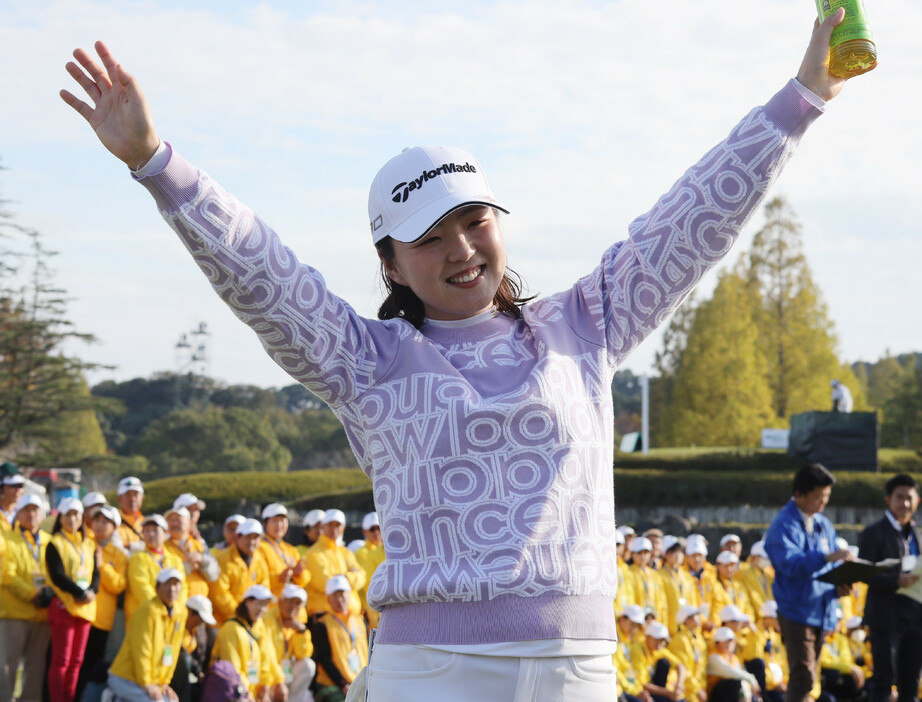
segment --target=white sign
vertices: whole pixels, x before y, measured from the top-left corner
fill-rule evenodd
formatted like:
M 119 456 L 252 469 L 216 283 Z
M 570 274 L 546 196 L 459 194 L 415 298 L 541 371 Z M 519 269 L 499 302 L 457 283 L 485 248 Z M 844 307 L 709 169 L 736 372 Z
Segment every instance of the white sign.
M 787 449 L 789 445 L 789 429 L 761 429 L 761 447 L 768 449 Z

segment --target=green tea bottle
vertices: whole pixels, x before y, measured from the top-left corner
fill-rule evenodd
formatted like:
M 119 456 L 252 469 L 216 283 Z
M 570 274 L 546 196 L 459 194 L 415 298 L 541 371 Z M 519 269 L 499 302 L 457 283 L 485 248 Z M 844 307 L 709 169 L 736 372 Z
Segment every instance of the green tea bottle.
M 877 64 L 877 52 L 866 16 L 863 0 L 816 0 L 820 22 L 843 6 L 846 13 L 843 22 L 833 31 L 830 43 L 830 55 L 829 70 L 831 74 L 842 77 L 852 77 L 872 70 Z

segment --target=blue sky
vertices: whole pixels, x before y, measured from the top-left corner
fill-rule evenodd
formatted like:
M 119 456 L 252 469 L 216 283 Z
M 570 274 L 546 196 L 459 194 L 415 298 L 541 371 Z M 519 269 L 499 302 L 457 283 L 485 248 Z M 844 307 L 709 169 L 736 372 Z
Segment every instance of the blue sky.
M 626 236 L 627 226 L 754 105 L 764 102 L 796 72 L 814 17 L 810 0 L 777 0 L 743 12 L 737 0 L 625 0 L 621 2 L 295 3 L 41 0 L 0 4 L 0 159 L 0 191 L 21 223 L 41 230 L 57 257 L 58 281 L 73 297 L 70 308 L 78 329 L 96 334 L 100 344 L 75 350 L 83 357 L 117 367 L 94 377 L 123 379 L 174 368 L 174 345 L 180 334 L 205 319 L 213 332 L 210 374 L 227 381 L 279 386 L 290 382 L 264 355 L 256 339 L 220 303 L 157 214 L 148 195 L 128 178 L 124 168 L 100 147 L 85 123 L 56 96 L 71 81 L 62 68 L 73 49 L 103 38 L 128 70 L 137 76 L 151 101 L 160 135 L 260 213 L 302 258 L 322 271 L 332 289 L 370 316 L 381 296 L 365 216 L 367 188 L 379 165 L 408 145 L 445 142 L 469 149 L 478 156 L 494 188 L 511 209 L 507 238 L 510 264 L 525 277 L 533 293 L 561 290 L 595 265 L 606 245 Z M 922 202 L 917 185 L 922 146 L 919 124 L 922 66 L 915 31 L 922 23 L 922 8 L 909 0 L 867 1 L 882 59 L 879 69 L 850 83 L 809 133 L 773 193 L 786 195 L 803 224 L 807 255 L 836 325 L 843 360 L 874 360 L 886 352 L 922 351 L 922 279 L 916 269 L 922 254 Z M 661 340 L 654 335 L 626 363 L 636 373 L 647 369 Z M 757 215 L 728 259 L 731 264 L 761 223 Z

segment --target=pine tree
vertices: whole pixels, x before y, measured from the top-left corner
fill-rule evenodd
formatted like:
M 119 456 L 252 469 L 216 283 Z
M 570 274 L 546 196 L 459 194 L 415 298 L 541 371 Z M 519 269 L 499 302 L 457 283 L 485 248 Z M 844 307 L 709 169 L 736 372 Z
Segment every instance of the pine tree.
M 758 446 L 761 428 L 769 426 L 772 418 L 771 394 L 767 379 L 768 366 L 759 344 L 759 333 L 753 317 L 754 304 L 745 279 L 739 272 L 724 272 L 711 299 L 701 304 L 696 311 L 674 380 L 671 437 L 676 445 L 723 446 Z

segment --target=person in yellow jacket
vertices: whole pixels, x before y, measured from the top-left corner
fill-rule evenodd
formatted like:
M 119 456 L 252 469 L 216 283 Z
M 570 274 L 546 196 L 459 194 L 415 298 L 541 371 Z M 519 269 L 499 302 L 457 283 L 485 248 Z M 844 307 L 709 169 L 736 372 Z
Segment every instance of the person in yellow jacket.
M 277 605 L 270 608 L 264 619 L 267 632 L 275 647 L 276 656 L 282 668 L 289 695 L 289 702 L 301 702 L 310 698 L 308 694 L 316 672 L 316 665 L 312 659 L 313 645 L 311 635 L 304 622 L 304 609 L 307 599 L 307 592 L 299 586 L 289 583 L 282 590 Z
M 247 519 L 241 514 L 234 514 L 227 517 L 224 522 L 222 529 L 223 540 L 215 544 L 210 550 L 212 554 L 217 558 L 221 552 L 226 550 L 236 542 L 236 528 Z
M 873 674 L 873 662 L 870 647 L 863 624 L 861 616 L 854 616 L 846 620 L 846 634 L 848 638 L 850 651 L 855 664 L 861 669 L 867 682 Z
M 640 536 L 634 538 L 631 543 L 632 564 L 630 568 L 633 576 L 635 603 L 643 607 L 648 615 L 652 614 L 653 618 L 661 621 L 665 618 L 667 610 L 666 599 L 659 574 L 650 565 L 652 558 L 652 542 L 646 537 Z
M 242 682 L 249 690 L 255 700 L 287 698 L 287 688 L 271 637 L 267 632 L 264 618 L 273 599 L 270 589 L 263 585 L 253 585 L 246 590 L 233 615 L 221 625 L 212 650 L 211 663 L 221 660 L 228 661 L 235 669 Z
M 363 517 L 362 527 L 365 544 L 355 552 L 355 559 L 365 572 L 367 580 L 358 593 L 369 628 L 376 629 L 380 618 L 380 613 L 369 606 L 367 602 L 367 590 L 374 572 L 385 561 L 385 552 L 383 546 L 383 539 L 378 516 L 376 512 L 370 512 Z
M 208 549 L 204 541 L 196 538 L 192 532 L 192 522 L 190 513 L 186 507 L 173 507 L 164 514 L 168 527 L 168 537 L 164 544 L 165 550 L 177 556 L 183 563 L 186 580 L 186 590 L 189 596 L 198 595 L 208 596 L 210 589 L 210 583 L 216 581 L 220 574 L 220 568 L 216 559 Z
M 666 612 L 663 621 L 670 629 L 670 635 L 674 634 L 678 629 L 677 615 L 681 607 L 686 605 L 699 606 L 699 593 L 695 581 L 685 568 L 683 568 L 685 541 L 674 536 L 668 535 L 663 538 L 663 553 L 661 567 L 656 571 L 660 578 L 666 605 Z
M 25 487 L 25 479 L 21 474 L 5 475 L 0 484 L 0 535 L 10 534 L 14 529 L 18 501 L 23 496 Z
M 645 655 L 642 649 L 646 645 L 637 635 L 644 630 L 645 614 L 643 608 L 636 604 L 629 604 L 619 614 L 617 620 L 619 643 L 613 658 L 618 687 L 625 702 L 652 702 L 652 696 L 643 688 L 649 680 L 649 671 L 644 667 Z
M 713 583 L 710 595 L 709 606 L 711 617 L 716 626 L 720 623 L 717 614 L 726 606 L 731 604 L 739 608 L 752 622 L 755 618 L 750 606 L 749 599 L 742 587 L 733 578 L 739 567 L 739 558 L 730 550 L 724 550 L 717 555 L 715 566 L 717 576 Z
M 630 566 L 627 561 L 627 551 L 624 532 L 620 528 L 615 531 L 614 537 L 616 548 L 618 575 L 618 587 L 616 597 L 614 601 L 614 610 L 616 614 L 620 613 L 629 605 L 635 602 L 633 577 L 630 570 Z
M 303 534 L 304 542 L 297 547 L 301 557 L 305 559 L 308 549 L 315 544 L 321 534 L 322 522 L 325 516 L 325 510 L 319 509 L 312 509 L 303 517 Z
M 668 649 L 687 668 L 685 685 L 686 699 L 690 702 L 707 702 L 707 687 L 706 670 L 708 647 L 701 630 L 700 608 L 692 605 L 682 605 L 676 615 L 677 628 L 668 645 Z
M 712 640 L 712 647 L 708 657 L 707 669 L 708 695 L 709 702 L 748 702 L 758 696 L 761 690 L 755 677 L 742 666 L 735 652 L 736 636 L 733 630 L 727 627 L 720 627 L 715 630 Z
M 64 498 L 59 504 L 51 540 L 46 548 L 45 557 L 46 570 L 55 596 L 49 607 L 48 620 L 51 631 L 51 656 L 47 679 L 50 697 L 57 702 L 73 702 L 91 625 L 96 615 L 96 596 L 100 580 L 101 553 L 92 540 L 83 536 L 83 504 L 77 498 Z
M 733 579 L 745 594 L 749 602 L 749 608 L 758 621 L 763 604 L 767 601 L 773 600 L 772 586 L 774 581 L 774 572 L 764 548 L 764 541 L 758 541 L 751 546 L 749 558 L 746 563 L 741 564 Z
M 127 625 L 136 609 L 144 602 L 155 596 L 156 577 L 162 570 L 172 568 L 184 572 L 184 566 L 181 558 L 165 548 L 168 525 L 160 514 L 153 514 L 144 518 L 141 523 L 141 533 L 145 549 L 131 553 L 128 561 L 126 593 L 124 603 L 124 612 Z M 183 603 L 187 598 L 187 587 L 184 579 L 180 598 Z
M 18 522 L 16 530 L 0 538 L 8 547 L 0 589 L 0 680 L 0 700 L 11 700 L 18 666 L 23 663 L 22 686 L 19 699 L 23 702 L 40 702 L 46 667 L 46 654 L 50 639 L 50 631 L 47 621 L 47 608 L 54 594 L 47 582 L 45 552 L 51 536 L 39 529 L 44 513 L 42 501 L 35 495 L 23 495 L 18 502 L 13 521 Z
M 325 594 L 328 604 L 328 611 L 317 620 L 312 629 L 312 637 L 314 645 L 314 659 L 317 664 L 315 699 L 319 702 L 343 702 L 351 684 L 368 662 L 368 644 L 367 633 L 362 617 L 350 610 L 350 582 L 345 575 L 334 575 L 326 581 Z
M 101 551 L 100 584 L 96 600 L 96 615 L 90 630 L 83 662 L 78 679 L 76 699 L 81 699 L 82 691 L 90 679 L 93 668 L 104 658 L 108 639 L 114 625 L 119 596 L 125 591 L 127 584 L 127 571 L 128 557 L 124 549 L 116 543 L 116 531 L 121 522 L 118 508 L 108 505 L 91 508 L 84 508 L 89 510 L 88 519 L 90 529 L 89 536 Z
M 787 690 L 788 674 L 788 665 L 785 647 L 781 639 L 780 628 L 778 620 L 777 603 L 773 600 L 769 600 L 763 603 L 760 612 L 760 619 L 753 628 L 753 639 L 759 642 L 753 647 L 758 649 L 764 662 L 764 673 L 761 677 L 756 673 L 762 692 L 763 702 L 783 702 Z
M 211 584 L 210 598 L 214 606 L 214 615 L 219 625 L 234 616 L 238 606 L 242 600 L 245 592 L 254 585 L 262 585 L 268 588 L 270 584 L 269 568 L 259 547 L 263 532 L 260 522 L 254 519 L 246 519 L 236 528 L 235 543 L 220 553 L 217 558 L 221 572 L 217 580 Z
M 308 587 L 308 616 L 315 618 L 330 610 L 325 588 L 327 581 L 335 575 L 344 575 L 349 581 L 351 590 L 348 594 L 351 613 L 360 614 L 362 610 L 361 603 L 356 592 L 366 584 L 367 578 L 365 572 L 358 563 L 353 553 L 341 543 L 345 527 L 345 514 L 337 509 L 326 510 L 322 525 L 322 532 L 316 543 L 308 550 L 306 560 L 310 576 Z
M 708 548 L 706 539 L 701 534 L 692 534 L 687 537 L 686 541 L 684 566 L 693 579 L 699 593 L 698 598 L 702 629 L 706 633 L 712 631 L 715 627 L 711 615 L 710 604 L 716 578 L 716 572 L 713 565 L 707 561 Z
M 686 668 L 676 656 L 668 650 L 669 631 L 666 625 L 657 620 L 646 625 L 644 632 L 644 644 L 641 650 L 644 661 L 643 665 L 649 673 L 649 679 L 644 688 L 656 702 L 675 702 L 685 699 L 685 683 L 687 672 Z
M 819 659 L 820 676 L 822 691 L 831 695 L 836 699 L 851 699 L 859 696 L 864 689 L 865 677 L 862 669 L 855 662 L 852 656 L 849 640 L 844 630 L 844 623 L 840 620 L 834 631 L 826 633 Z
M 119 507 L 121 523 L 118 529 L 118 534 L 123 546 L 131 552 L 142 548 L 143 540 L 141 536 L 143 516 L 141 512 L 144 496 L 144 489 L 141 481 L 135 477 L 125 477 L 118 483 L 116 500 Z
M 156 700 L 177 700 L 176 694 L 169 685 L 176 667 L 184 633 L 188 614 L 185 605 L 181 601 L 184 577 L 180 569 L 168 568 L 157 573 L 155 585 L 155 596 L 144 602 L 138 607 L 127 628 L 126 636 L 109 670 L 108 686 L 118 700 L 126 702 L 150 702 Z
M 261 515 L 264 532 L 259 548 L 269 569 L 269 588 L 277 599 L 285 585 L 291 583 L 303 588 L 309 583 L 310 574 L 297 548 L 283 540 L 289 529 L 288 509 L 280 503 L 271 503 L 264 508 Z

